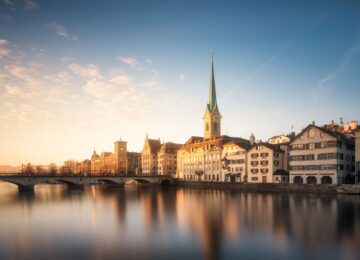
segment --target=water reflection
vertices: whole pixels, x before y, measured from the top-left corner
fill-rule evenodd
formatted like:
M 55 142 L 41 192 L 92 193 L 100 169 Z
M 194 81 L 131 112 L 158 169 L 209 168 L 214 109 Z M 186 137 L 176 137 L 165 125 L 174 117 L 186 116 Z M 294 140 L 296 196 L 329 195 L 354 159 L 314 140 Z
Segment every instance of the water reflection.
M 252 258 L 288 258 L 301 259 L 305 258 L 352 259 L 360 259 L 360 199 L 356 197 L 247 193 L 207 190 L 181 189 L 141 186 L 110 187 L 104 186 L 90 186 L 82 190 L 69 190 L 63 185 L 39 185 L 33 194 L 20 194 L 10 185 L 0 182 L 0 259 L 40 258 L 53 259 L 71 258 L 104 259 L 119 257 L 128 258 L 200 258 L 213 259 Z

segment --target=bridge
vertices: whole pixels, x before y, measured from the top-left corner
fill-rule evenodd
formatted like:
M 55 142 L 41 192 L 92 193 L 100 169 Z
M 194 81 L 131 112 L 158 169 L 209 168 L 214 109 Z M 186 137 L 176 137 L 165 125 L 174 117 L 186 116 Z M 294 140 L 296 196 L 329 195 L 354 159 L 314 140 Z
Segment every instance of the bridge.
M 82 187 L 86 185 L 94 184 L 98 183 L 117 184 L 124 184 L 130 181 L 134 181 L 138 183 L 145 183 L 162 185 L 166 185 L 173 184 L 173 181 L 171 177 L 166 175 L 146 176 L 129 176 L 125 175 L 121 176 L 59 176 L 33 175 L 7 175 L 5 176 L 0 176 L 0 181 L 12 183 L 17 185 L 20 192 L 25 191 L 33 191 L 35 185 L 40 184 L 48 184 L 61 183 L 66 184 L 69 188 L 78 187 Z

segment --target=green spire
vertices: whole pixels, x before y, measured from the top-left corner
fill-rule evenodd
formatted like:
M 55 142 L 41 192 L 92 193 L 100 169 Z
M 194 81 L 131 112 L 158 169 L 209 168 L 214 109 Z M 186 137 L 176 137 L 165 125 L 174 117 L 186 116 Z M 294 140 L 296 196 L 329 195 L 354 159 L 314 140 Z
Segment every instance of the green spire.
M 212 54 L 212 60 L 211 69 L 210 82 L 209 97 L 207 106 L 209 111 L 210 112 L 214 111 L 217 106 L 216 92 L 215 83 L 214 73 L 213 56 L 213 51 Z

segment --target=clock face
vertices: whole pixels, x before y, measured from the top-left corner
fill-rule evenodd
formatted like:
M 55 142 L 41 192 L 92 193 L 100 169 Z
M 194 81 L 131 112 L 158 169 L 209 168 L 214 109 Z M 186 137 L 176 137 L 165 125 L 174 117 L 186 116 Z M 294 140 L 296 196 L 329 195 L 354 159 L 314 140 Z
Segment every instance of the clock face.
M 316 134 L 315 128 L 314 130 L 313 128 L 309 130 L 308 135 L 309 138 L 315 138 Z

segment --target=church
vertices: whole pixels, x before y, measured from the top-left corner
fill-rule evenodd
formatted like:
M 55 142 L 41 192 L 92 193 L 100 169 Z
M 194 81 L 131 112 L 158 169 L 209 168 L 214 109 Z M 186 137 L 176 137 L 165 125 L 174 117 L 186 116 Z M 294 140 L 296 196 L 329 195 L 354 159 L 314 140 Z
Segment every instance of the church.
M 193 181 L 225 181 L 229 178 L 237 178 L 238 181 L 243 181 L 238 178 L 244 178 L 246 173 L 245 162 L 243 162 L 244 167 L 237 167 L 235 172 L 228 172 L 227 169 L 233 169 L 227 165 L 225 147 L 230 147 L 235 146 L 244 150 L 245 152 L 250 146 L 250 141 L 242 138 L 226 136 L 221 134 L 221 114 L 217 102 L 214 69 L 214 63 L 212 58 L 211 66 L 209 94 L 208 101 L 203 118 L 204 129 L 204 133 L 203 137 L 197 136 L 190 137 L 186 143 L 180 147 L 177 153 L 177 176 L 179 179 Z

